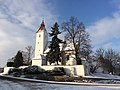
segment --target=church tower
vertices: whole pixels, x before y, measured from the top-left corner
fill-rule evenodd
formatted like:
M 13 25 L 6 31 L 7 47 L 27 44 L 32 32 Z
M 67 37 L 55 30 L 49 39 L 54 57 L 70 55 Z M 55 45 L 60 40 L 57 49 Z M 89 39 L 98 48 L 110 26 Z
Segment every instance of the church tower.
M 36 33 L 36 40 L 35 53 L 35 57 L 41 54 L 44 54 L 42 53 L 46 50 L 48 42 L 48 36 L 45 26 L 43 19 L 40 27 Z
M 41 65 L 46 65 L 47 62 L 46 61 L 44 55 L 43 55 L 45 50 L 47 49 L 48 39 L 48 34 L 45 27 L 44 20 L 42 20 L 42 22 L 37 32 L 36 33 L 36 39 L 35 52 L 35 56 L 32 60 L 32 65 L 43 66 Z

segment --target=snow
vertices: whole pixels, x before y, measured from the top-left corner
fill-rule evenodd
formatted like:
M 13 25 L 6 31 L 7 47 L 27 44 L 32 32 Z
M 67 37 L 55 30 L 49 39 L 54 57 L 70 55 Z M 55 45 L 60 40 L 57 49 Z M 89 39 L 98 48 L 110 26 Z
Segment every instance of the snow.
M 93 79 L 91 78 L 95 79 L 93 78 L 98 79 L 98 81 L 94 81 L 94 83 L 108 84 L 119 84 L 120 86 L 120 76 L 108 74 L 100 73 L 95 73 L 90 76 L 84 76 L 85 78 L 89 78 Z M 103 79 L 104 80 L 99 80 L 99 79 Z M 107 80 L 106 81 L 106 79 L 107 79 Z
M 116 79 L 120 80 L 120 76 L 108 74 L 99 73 L 95 73 L 91 76 L 96 77 L 105 78 L 112 79 Z
M 69 85 L 79 85 L 83 86 L 87 85 L 88 86 L 93 86 L 91 85 L 96 86 L 119 86 L 120 84 L 120 80 L 116 82 L 117 81 L 111 80 L 103 80 L 98 82 L 88 83 L 83 82 L 85 83 L 75 82 L 62 82 L 52 81 L 40 80 L 27 78 L 21 77 L 15 77 L 7 75 L 8 76 L 5 75 L 0 76 L 3 77 L 4 77 L 8 79 L 10 78 L 14 80 L 21 81 L 19 80 L 31 82 L 42 83 L 56 84 Z
M 117 84 L 117 87 L 116 84 L 114 85 L 101 84 L 104 86 L 99 85 L 99 84 L 96 86 L 91 86 L 92 85 L 96 85 L 96 83 L 86 84 L 88 83 L 84 84 L 86 83 L 81 83 L 79 86 L 76 82 L 76 85 L 67 85 L 61 85 L 61 82 L 57 82 L 60 84 L 50 84 L 49 82 L 54 82 L 52 81 L 36 80 L 24 78 L 13 77 L 14 80 L 14 78 L 18 79 L 18 81 L 13 81 L 15 80 L 11 81 L 3 80 L 0 79 L 0 90 L 89 90 L 87 89 L 92 90 L 120 90 L 120 84 Z M 66 83 L 67 84 L 67 83 L 71 84 L 74 82 L 64 82 L 64 84 Z M 23 81 L 19 81 L 19 78 L 20 79 L 24 79 L 24 83 Z M 45 83 L 41 83 L 37 81 L 45 82 Z M 34 82 L 30 82 L 31 80 L 36 81 Z M 7 76 L 5 77 L 9 77 L 11 76 Z M 90 85 L 90 86 L 86 86 L 89 85 Z M 47 81 L 48 83 L 46 83 Z
M 20 89 L 25 90 L 30 90 L 28 89 L 26 88 L 28 87 L 25 87 L 22 85 L 18 83 L 14 83 L 10 81 L 4 80 L 0 80 L 0 90 L 22 90 Z
M 111 86 L 113 87 L 108 86 L 110 87 L 104 86 L 82 86 L 68 85 L 64 85 L 52 84 L 38 83 L 24 82 L 22 82 L 18 81 L 20 82 L 15 82 L 4 80 L 0 80 L 0 90 L 89 90 L 87 89 L 92 90 L 120 90 L 120 87 L 115 87 Z
M 64 82 L 64 84 L 60 82 L 57 82 L 57 85 L 55 82 L 51 81 L 37 80 L 33 80 L 36 82 L 29 82 L 34 79 L 21 78 L 19 79 L 24 79 L 24 83 L 23 81 L 19 81 L 18 77 L 13 77 L 14 80 L 14 78 L 18 79 L 18 81 L 14 81 L 13 79 L 13 81 L 3 80 L 0 79 L 0 90 L 120 90 L 120 84 L 107 84 L 105 83 L 109 81 L 107 80 L 102 81 L 104 82 L 90 83 L 81 83 L 77 84 L 76 82 L 76 85 L 65 85 L 65 84 L 69 83 L 67 84 L 71 84 L 74 82 Z M 120 76 L 116 76 L 112 75 L 99 73 L 96 73 L 91 76 L 87 76 L 85 77 L 90 77 L 91 79 L 91 77 L 95 78 L 93 77 L 102 78 L 100 77 L 104 78 L 102 77 L 106 78 L 117 79 L 120 83 Z M 39 81 L 43 82 L 45 83 L 40 83 Z M 51 84 L 51 83 L 55 83 L 56 84 Z M 7 76 L 5 77 L 9 77 L 11 76 Z M 112 80 L 111 82 L 113 82 Z M 49 83 L 46 83 L 47 82 Z M 103 84 L 100 84 L 101 83 Z M 91 86 L 92 85 L 94 86 Z

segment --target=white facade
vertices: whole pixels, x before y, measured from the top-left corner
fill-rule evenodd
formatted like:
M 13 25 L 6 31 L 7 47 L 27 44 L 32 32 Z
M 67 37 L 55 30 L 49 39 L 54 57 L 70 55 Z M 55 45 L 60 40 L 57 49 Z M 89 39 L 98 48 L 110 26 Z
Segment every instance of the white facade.
M 41 66 L 42 64 L 42 59 L 41 55 L 36 56 L 34 59 L 33 57 L 32 63 L 32 67 L 34 65 Z
M 74 65 L 70 66 L 64 65 L 66 66 L 60 65 L 52 66 L 48 65 L 50 66 L 46 65 L 48 66 L 40 66 L 42 69 L 47 70 L 52 70 L 56 67 L 63 67 L 65 69 L 66 75 L 71 76 L 85 76 L 84 70 L 84 66 L 82 65 Z M 13 67 L 4 67 L 4 72 L 0 74 L 2 75 L 7 74 L 8 74 L 9 70 L 15 68 Z M 18 68 L 22 68 L 22 69 L 27 67 L 29 66 L 22 66 Z
M 66 75 L 71 76 L 85 76 L 84 70 L 84 66 L 82 65 L 70 65 L 72 66 L 64 65 L 65 66 L 61 65 L 51 66 L 52 65 L 49 65 L 45 66 L 41 66 L 41 68 L 43 68 L 45 70 L 52 70 L 56 67 L 63 67 L 65 69 Z
M 71 55 L 70 54 L 69 59 L 66 63 L 66 65 L 76 65 L 75 55 Z
M 36 33 L 36 40 L 35 53 L 35 57 L 41 54 L 44 54 L 42 53 L 46 50 L 48 42 L 48 36 L 47 32 L 45 28 L 45 25 L 44 28 L 40 28 Z M 42 24 L 41 25 L 42 27 Z
M 42 21 L 41 25 L 37 32 L 36 33 L 36 39 L 35 52 L 35 56 L 32 61 L 32 65 L 42 66 L 42 65 L 46 64 L 46 60 L 45 62 L 43 54 L 46 49 L 47 49 L 48 41 L 48 35 L 46 30 L 45 27 L 44 21 Z M 43 62 L 43 60 L 44 60 L 44 61 Z

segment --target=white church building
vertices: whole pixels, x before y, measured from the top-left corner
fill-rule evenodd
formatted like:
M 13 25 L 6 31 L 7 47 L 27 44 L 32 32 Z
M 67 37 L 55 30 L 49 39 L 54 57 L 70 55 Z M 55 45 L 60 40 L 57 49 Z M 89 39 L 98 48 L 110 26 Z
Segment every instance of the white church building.
M 59 65 L 55 64 L 55 63 L 51 65 L 48 64 L 50 63 L 46 61 L 46 55 L 49 51 L 48 45 L 49 47 L 48 35 L 47 30 L 46 30 L 44 21 L 43 20 L 37 32 L 36 31 L 36 36 L 35 51 L 35 56 L 32 60 L 32 66 L 34 65 L 39 66 L 44 69 L 47 70 L 51 70 L 55 67 L 61 67 L 65 68 L 68 75 L 71 74 L 69 75 L 73 75 L 84 76 L 84 66 L 82 65 L 76 65 L 75 55 L 74 49 L 71 44 L 67 45 L 62 43 L 60 45 L 60 51 L 62 52 L 61 56 L 62 54 L 61 62 L 59 62 Z
M 61 58 L 61 62 L 59 62 L 59 65 L 55 64 L 55 63 L 51 65 L 50 66 L 48 61 L 47 63 L 46 56 L 50 49 L 47 47 L 49 46 L 48 35 L 47 31 L 45 27 L 44 21 L 43 20 L 37 32 L 36 33 L 35 51 L 35 56 L 32 60 L 32 66 L 38 66 L 44 69 L 45 70 L 51 70 L 55 68 L 56 67 L 63 67 L 65 69 L 66 73 L 66 75 L 71 76 L 84 76 L 85 74 L 84 69 L 84 65 L 77 65 L 76 62 L 75 58 L 75 54 L 74 54 L 75 52 L 73 47 L 72 44 L 67 45 L 62 43 L 60 44 Z M 8 74 L 9 69 L 13 68 L 15 67 L 4 67 L 4 71 L 3 74 Z M 24 68 L 28 66 L 22 66 L 18 68 Z

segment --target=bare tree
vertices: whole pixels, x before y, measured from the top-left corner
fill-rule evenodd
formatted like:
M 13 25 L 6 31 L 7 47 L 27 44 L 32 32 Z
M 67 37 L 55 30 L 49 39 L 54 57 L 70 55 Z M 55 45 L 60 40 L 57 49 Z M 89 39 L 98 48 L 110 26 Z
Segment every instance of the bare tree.
M 98 62 L 100 65 L 98 66 L 105 68 L 103 69 L 109 72 L 107 73 L 112 73 L 112 75 L 115 71 L 115 69 L 118 64 L 119 61 L 120 63 L 119 59 L 120 61 L 120 53 L 116 51 L 111 48 L 111 49 L 104 50 L 103 48 L 99 48 L 98 51 L 97 49 L 95 54 L 98 60 Z
M 100 56 L 104 57 L 105 53 L 105 50 L 102 48 L 100 48 L 96 50 L 95 55 L 96 57 L 100 57 Z
M 113 68 L 112 62 L 104 57 L 104 58 L 101 56 L 98 58 L 99 62 L 100 65 L 98 65 L 104 69 L 103 73 L 104 72 L 108 71 L 106 72 L 111 73 L 113 74 L 114 66 Z
M 109 60 L 110 63 L 112 68 L 110 69 L 113 70 L 112 74 L 114 71 L 114 74 L 117 70 L 118 72 L 117 67 L 118 66 L 120 65 L 119 63 L 120 61 L 120 53 L 119 52 L 114 50 L 111 48 L 112 49 L 108 49 L 105 53 L 105 58 Z
M 109 60 L 111 62 L 113 66 L 117 65 L 117 61 L 118 63 L 120 60 L 120 53 L 116 51 L 111 48 L 112 49 L 108 49 L 105 53 L 105 58 Z
M 31 59 L 33 55 L 34 51 L 33 47 L 32 46 L 28 46 L 24 48 L 27 50 L 28 55 L 28 59 L 27 63 L 30 64 L 32 59 Z
M 82 64 L 81 62 L 81 58 L 83 57 L 87 59 L 90 53 L 91 53 L 91 48 L 90 50 L 91 46 L 90 43 L 89 34 L 85 31 L 85 27 L 83 23 L 78 21 L 78 19 L 74 17 L 72 17 L 67 21 L 62 23 L 62 28 L 64 32 L 65 30 L 65 38 L 67 43 L 72 43 L 75 51 L 75 53 L 77 64 Z

